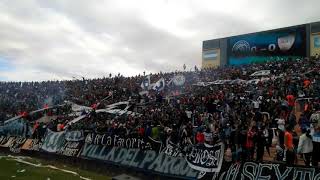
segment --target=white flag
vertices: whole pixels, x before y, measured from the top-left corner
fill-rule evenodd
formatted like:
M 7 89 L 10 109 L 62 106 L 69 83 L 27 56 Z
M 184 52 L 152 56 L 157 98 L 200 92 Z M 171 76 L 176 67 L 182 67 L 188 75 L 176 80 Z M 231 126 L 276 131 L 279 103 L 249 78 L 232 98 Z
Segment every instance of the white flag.
M 144 77 L 146 78 L 142 81 L 141 86 L 142 89 L 148 89 L 148 88 L 150 85 L 150 76 L 146 76 L 148 77 Z
M 174 75 L 173 82 L 176 86 L 180 86 L 184 85 L 186 79 L 185 78 L 183 75 L 176 75 L 175 77 Z
M 165 86 L 165 82 L 164 78 L 162 78 L 158 80 L 155 84 L 152 89 L 158 91 L 162 91 L 163 90 Z

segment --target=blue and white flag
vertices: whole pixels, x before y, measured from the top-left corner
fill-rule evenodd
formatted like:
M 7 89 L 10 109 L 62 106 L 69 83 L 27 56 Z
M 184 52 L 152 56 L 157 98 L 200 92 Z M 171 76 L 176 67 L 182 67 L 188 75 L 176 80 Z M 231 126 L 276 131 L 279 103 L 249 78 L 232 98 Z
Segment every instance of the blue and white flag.
M 158 91 L 162 91 L 163 90 L 165 86 L 165 82 L 164 78 L 162 78 L 158 80 L 155 84 L 152 89 Z
M 186 80 L 184 76 L 182 75 L 175 75 L 173 78 L 173 82 L 175 86 L 180 86 L 184 85 L 184 84 Z
M 167 86 L 171 86 L 173 82 L 174 78 L 175 77 L 172 77 L 167 84 Z
M 142 89 L 148 89 L 150 85 L 150 76 L 146 76 L 148 77 L 144 77 L 146 78 L 142 81 L 141 86 Z

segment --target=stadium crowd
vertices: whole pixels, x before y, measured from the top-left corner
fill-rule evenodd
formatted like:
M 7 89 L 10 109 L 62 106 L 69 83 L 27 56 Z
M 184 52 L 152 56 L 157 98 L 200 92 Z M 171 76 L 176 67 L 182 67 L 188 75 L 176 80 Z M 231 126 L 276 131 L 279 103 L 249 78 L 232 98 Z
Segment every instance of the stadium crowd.
M 167 144 L 175 144 L 183 150 L 190 145 L 200 143 L 214 144 L 222 141 L 226 147 L 226 158 L 235 161 L 254 160 L 263 161 L 265 151 L 271 156 L 270 147 L 275 146 L 278 152 L 274 160 L 281 161 L 285 160 L 287 164 L 294 164 L 298 153 L 304 157 L 306 166 L 318 166 L 320 147 L 320 75 L 320 62 L 316 59 L 297 60 L 271 62 L 233 67 L 223 67 L 199 70 L 196 66 L 193 71 L 187 71 L 167 73 L 150 74 L 151 82 L 156 82 L 161 78 L 165 79 L 166 85 L 163 90 L 143 89 L 140 83 L 148 76 L 144 74 L 133 77 L 124 77 L 119 74 L 114 77 L 110 74 L 107 78 L 63 81 L 33 82 L 0 82 L 0 120 L 5 120 L 19 114 L 41 108 L 45 105 L 52 105 L 61 104 L 66 100 L 79 105 L 92 107 L 92 111 L 88 112 L 83 111 L 82 115 L 87 114 L 85 118 L 68 126 L 66 125 L 74 118 L 69 115 L 60 116 L 45 125 L 33 122 L 33 136 L 40 137 L 44 135 L 44 127 L 56 131 L 60 131 L 64 129 L 93 131 L 112 135 L 140 137 L 149 137 Z M 130 106 L 129 110 L 137 114 L 125 113 L 121 115 L 109 113 L 97 113 L 98 109 L 103 109 L 109 105 L 123 101 L 129 101 Z M 170 80 L 177 75 L 185 76 L 185 82 L 181 85 L 176 85 Z M 268 74 L 254 77 L 250 75 L 260 70 L 271 70 Z M 217 83 L 209 83 L 221 80 Z

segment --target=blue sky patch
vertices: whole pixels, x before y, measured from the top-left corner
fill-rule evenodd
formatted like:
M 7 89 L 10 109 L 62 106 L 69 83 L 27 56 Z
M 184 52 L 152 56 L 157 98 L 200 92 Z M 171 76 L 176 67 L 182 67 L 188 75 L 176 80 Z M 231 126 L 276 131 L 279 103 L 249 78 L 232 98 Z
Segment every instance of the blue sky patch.
M 3 71 L 10 71 L 14 70 L 14 68 L 8 60 L 0 56 L 0 72 Z M 8 77 L 5 77 L 0 75 L 0 81 L 8 80 Z
M 0 71 L 10 71 L 14 69 L 10 62 L 6 59 L 0 56 Z

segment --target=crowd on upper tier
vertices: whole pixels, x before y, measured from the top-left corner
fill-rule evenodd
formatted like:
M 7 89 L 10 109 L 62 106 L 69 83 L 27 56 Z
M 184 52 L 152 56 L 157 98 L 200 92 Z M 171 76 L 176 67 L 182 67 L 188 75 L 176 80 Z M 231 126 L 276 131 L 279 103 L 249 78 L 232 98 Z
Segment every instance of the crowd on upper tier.
M 93 107 L 91 112 L 83 119 L 69 126 L 65 126 L 73 119 L 67 116 L 60 116 L 46 124 L 35 123 L 32 136 L 39 137 L 40 128 L 49 128 L 56 131 L 65 129 L 93 131 L 113 135 L 128 136 L 151 137 L 164 143 L 177 145 L 182 149 L 194 144 L 205 143 L 214 144 L 222 141 L 226 147 L 226 158 L 234 161 L 251 160 L 263 161 L 265 150 L 271 157 L 270 147 L 275 146 L 277 151 L 276 160 L 292 164 L 296 163 L 297 154 L 301 154 L 304 158 L 306 166 L 318 166 L 320 147 L 320 75 L 320 63 L 318 59 L 303 59 L 237 66 L 231 66 L 200 70 L 196 67 L 191 71 L 150 74 L 150 82 L 156 82 L 163 77 L 167 85 L 164 89 L 160 91 L 149 89 L 147 93 L 142 93 L 141 82 L 148 76 L 144 74 L 133 77 L 124 77 L 119 74 L 115 76 L 109 75 L 105 78 L 62 81 L 34 82 L 0 82 L 0 119 L 4 120 L 19 114 L 41 108 L 46 104 L 59 104 L 67 100 L 80 105 Z M 129 110 L 137 113 L 119 115 L 98 113 L 98 110 L 106 107 L 110 104 L 129 100 L 131 106 Z M 176 75 L 183 75 L 185 79 L 184 85 L 175 85 L 169 81 Z M 270 73 L 262 77 L 249 76 L 253 73 L 262 70 L 270 70 Z M 209 83 L 217 80 L 235 80 L 219 83 Z

